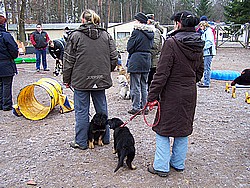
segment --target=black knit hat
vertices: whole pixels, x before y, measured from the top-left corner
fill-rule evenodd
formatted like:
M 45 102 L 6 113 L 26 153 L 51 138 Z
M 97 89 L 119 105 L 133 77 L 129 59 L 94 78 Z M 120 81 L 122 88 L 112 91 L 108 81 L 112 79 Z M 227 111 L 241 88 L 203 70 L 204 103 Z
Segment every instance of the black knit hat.
M 148 20 L 147 16 L 143 13 L 141 12 L 138 13 L 133 17 L 137 20 L 141 23 L 142 23 L 146 24 Z
M 194 26 L 198 25 L 199 21 L 199 19 L 189 11 L 183 11 L 179 12 L 175 14 L 171 17 L 171 21 L 172 20 L 176 21 L 181 22 L 182 26 L 185 27 L 196 27 Z

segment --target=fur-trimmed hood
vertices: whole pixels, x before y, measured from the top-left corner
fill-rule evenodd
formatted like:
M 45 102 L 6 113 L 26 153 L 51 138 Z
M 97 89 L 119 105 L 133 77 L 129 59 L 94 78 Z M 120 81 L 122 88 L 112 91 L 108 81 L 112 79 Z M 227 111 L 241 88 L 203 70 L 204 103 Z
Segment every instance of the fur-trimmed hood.
M 152 25 L 143 24 L 139 23 L 137 23 L 134 25 L 134 29 L 142 31 L 147 37 L 148 39 L 152 40 L 154 37 L 154 26 Z

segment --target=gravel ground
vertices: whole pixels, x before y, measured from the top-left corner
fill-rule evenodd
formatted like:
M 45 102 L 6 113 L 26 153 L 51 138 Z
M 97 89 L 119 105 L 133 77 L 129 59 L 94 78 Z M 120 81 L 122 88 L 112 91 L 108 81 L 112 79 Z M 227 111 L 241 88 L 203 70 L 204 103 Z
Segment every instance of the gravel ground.
M 250 144 L 249 134 L 250 124 L 250 105 L 245 102 L 245 92 L 250 89 L 237 89 L 236 99 L 231 98 L 231 94 L 224 91 L 226 81 L 212 80 L 212 85 L 210 89 L 198 88 L 198 101 L 195 118 L 193 134 L 189 138 L 189 149 L 187 154 L 186 167 L 184 172 L 171 171 L 169 177 L 163 178 L 147 173 L 147 167 L 153 160 L 155 148 L 155 134 L 144 122 L 142 116 L 138 116 L 127 125 L 136 139 L 136 156 L 134 160 L 137 169 L 132 171 L 125 167 L 120 169 L 115 173 L 113 172 L 117 164 L 117 157 L 112 153 L 113 139 L 111 135 L 111 144 L 91 150 L 89 149 L 84 151 L 70 148 L 69 143 L 74 137 L 74 112 L 60 114 L 57 105 L 44 120 L 34 121 L 12 115 L 10 111 L 6 112 L 0 111 L 0 187 L 33 187 L 26 184 L 31 179 L 38 185 L 32 186 L 45 188 L 58 187 L 105 187 L 109 188 L 132 187 L 250 187 L 250 162 L 249 158 Z M 237 48 L 220 48 L 213 61 L 212 70 L 230 70 L 241 71 L 250 66 L 250 57 L 249 49 Z M 35 64 L 18 64 L 19 74 L 14 78 L 13 93 L 13 98 L 16 104 L 19 91 L 25 86 L 33 83 L 43 77 L 55 78 L 61 84 L 61 76 L 53 77 L 52 72 L 35 72 Z M 127 100 L 121 100 L 118 96 L 118 86 L 115 79 L 119 72 L 111 72 L 114 80 L 114 86 L 107 91 L 109 117 L 119 117 L 125 121 L 131 118 L 127 111 L 131 106 L 131 102 Z M 71 90 L 64 88 L 64 92 L 70 99 L 74 98 Z M 54 62 L 48 54 L 49 65 L 53 70 Z M 154 110 L 147 117 L 150 122 L 154 119 Z M 93 107 L 91 107 L 91 114 L 94 114 Z

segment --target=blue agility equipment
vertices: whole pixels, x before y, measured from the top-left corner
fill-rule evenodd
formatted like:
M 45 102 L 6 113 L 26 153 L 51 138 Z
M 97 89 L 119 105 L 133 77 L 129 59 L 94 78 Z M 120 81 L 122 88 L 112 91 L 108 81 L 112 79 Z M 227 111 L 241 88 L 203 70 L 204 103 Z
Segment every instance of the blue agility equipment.
M 237 71 L 227 70 L 212 70 L 211 73 L 211 79 L 220 80 L 231 81 L 235 79 L 236 78 L 241 75 L 241 73 Z

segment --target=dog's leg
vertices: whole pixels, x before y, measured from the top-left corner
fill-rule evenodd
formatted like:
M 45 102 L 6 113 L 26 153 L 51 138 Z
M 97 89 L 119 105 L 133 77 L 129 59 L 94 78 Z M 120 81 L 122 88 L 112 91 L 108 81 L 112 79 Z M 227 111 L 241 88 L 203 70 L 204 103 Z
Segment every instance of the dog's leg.
M 129 154 L 128 153 L 126 163 L 128 167 L 132 170 L 135 170 L 136 168 L 137 167 L 133 165 L 132 162 L 134 158 L 135 154 L 134 152 Z
M 114 139 L 114 143 L 113 154 L 116 154 L 117 153 L 116 144 L 116 139 Z M 115 138 L 115 135 L 114 136 Z
M 104 145 L 102 139 L 102 135 L 100 135 L 98 139 L 98 144 L 99 146 L 103 146 Z
M 94 139 L 90 140 L 89 141 L 89 147 L 90 149 L 94 149 Z

